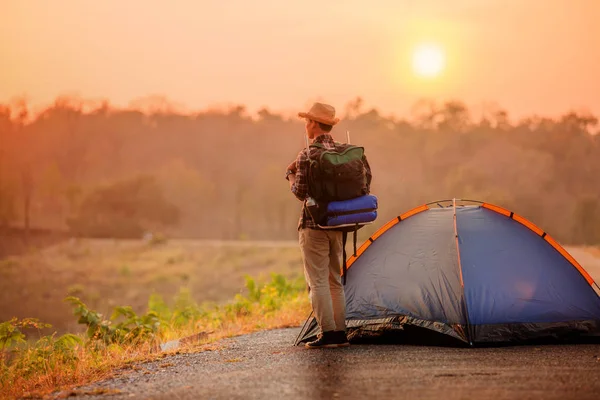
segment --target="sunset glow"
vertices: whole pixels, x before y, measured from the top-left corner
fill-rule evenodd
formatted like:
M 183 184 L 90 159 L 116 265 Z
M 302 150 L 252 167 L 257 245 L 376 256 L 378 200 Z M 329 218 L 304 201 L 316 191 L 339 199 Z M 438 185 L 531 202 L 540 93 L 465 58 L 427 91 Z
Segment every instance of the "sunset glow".
M 48 105 L 59 95 L 76 95 L 97 100 L 106 99 L 116 105 L 128 106 L 131 102 L 150 96 L 163 96 L 192 110 L 228 104 L 244 104 L 252 112 L 264 107 L 291 115 L 320 97 L 340 107 L 357 96 L 383 112 L 405 115 L 420 98 L 427 97 L 439 101 L 459 99 L 470 105 L 494 101 L 516 117 L 534 113 L 555 114 L 582 107 L 600 113 L 600 28 L 596 16 L 600 14 L 600 2 L 592 0 L 475 1 L 471 0 L 441 1 L 384 0 L 372 3 L 355 0 L 327 6 L 316 0 L 305 0 L 300 8 L 290 3 L 267 0 L 225 2 L 180 0 L 176 6 L 163 2 L 105 0 L 99 3 L 68 0 L 39 2 L 34 8 L 21 0 L 0 1 L 0 34 L 9 40 L 0 42 L 0 102 L 25 95 L 33 105 Z

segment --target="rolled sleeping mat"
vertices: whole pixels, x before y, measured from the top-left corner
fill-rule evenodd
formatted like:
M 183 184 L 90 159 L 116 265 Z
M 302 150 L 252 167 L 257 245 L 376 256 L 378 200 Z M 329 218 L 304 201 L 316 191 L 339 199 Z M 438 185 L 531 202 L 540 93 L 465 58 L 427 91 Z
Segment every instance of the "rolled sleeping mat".
M 327 215 L 339 215 L 349 213 L 353 213 L 365 211 L 375 211 L 378 207 L 378 201 L 376 196 L 370 194 L 348 200 L 340 201 L 333 201 L 328 204 L 327 211 Z
M 343 201 L 334 201 L 329 203 L 327 209 L 325 216 L 325 226 L 330 227 L 361 224 L 366 224 L 374 221 L 377 217 L 377 210 L 378 204 L 377 197 L 371 194 L 352 199 Z
M 372 222 L 377 218 L 377 211 L 370 211 L 368 212 L 360 212 L 362 213 L 344 215 L 327 217 L 326 222 L 326 226 L 335 226 L 353 224 L 364 224 Z

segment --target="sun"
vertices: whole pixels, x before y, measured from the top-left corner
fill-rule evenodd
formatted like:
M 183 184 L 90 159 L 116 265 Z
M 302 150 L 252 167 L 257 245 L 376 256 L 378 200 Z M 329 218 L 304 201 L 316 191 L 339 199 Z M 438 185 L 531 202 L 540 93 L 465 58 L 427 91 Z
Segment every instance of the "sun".
M 412 60 L 412 65 L 414 73 L 419 76 L 426 78 L 434 78 L 440 75 L 443 71 L 445 67 L 445 56 L 443 50 L 438 45 L 432 44 L 421 44 L 414 49 Z

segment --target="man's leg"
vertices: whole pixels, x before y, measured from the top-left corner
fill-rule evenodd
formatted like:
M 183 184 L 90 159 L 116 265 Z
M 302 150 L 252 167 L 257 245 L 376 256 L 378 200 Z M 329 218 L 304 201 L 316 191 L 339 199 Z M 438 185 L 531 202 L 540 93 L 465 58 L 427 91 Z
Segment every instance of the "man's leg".
M 299 234 L 300 247 L 303 255 L 305 276 L 310 288 L 310 297 L 315 317 L 324 336 L 317 341 L 314 347 L 320 347 L 332 345 L 331 347 L 336 347 L 328 340 L 334 339 L 331 335 L 336 328 L 329 285 L 330 240 L 328 236 L 328 233 L 320 230 L 302 229 Z
M 346 321 L 346 305 L 344 289 L 341 280 L 341 272 L 343 253 L 343 249 L 342 232 L 333 232 L 328 232 L 330 241 L 329 266 L 329 284 L 332 301 L 332 304 L 336 329 L 335 329 L 341 343 L 347 344 L 345 319 Z

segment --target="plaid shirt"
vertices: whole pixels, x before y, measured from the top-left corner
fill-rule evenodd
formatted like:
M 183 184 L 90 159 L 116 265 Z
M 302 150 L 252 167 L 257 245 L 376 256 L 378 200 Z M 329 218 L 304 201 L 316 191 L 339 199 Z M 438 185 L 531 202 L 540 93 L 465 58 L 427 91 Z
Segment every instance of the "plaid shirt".
M 291 187 L 292 193 L 300 200 L 304 202 L 309 196 L 308 177 L 309 160 L 307 156 L 306 149 L 304 149 L 298 153 L 296 161 L 297 171 L 295 175 L 295 182 Z M 302 213 L 299 220 L 298 229 L 306 228 L 315 229 L 320 229 L 317 225 L 307 213 L 307 212 L 303 203 Z M 330 134 L 322 134 L 313 139 L 313 143 L 320 143 L 327 149 L 335 149 L 335 142 L 333 138 Z M 369 188 L 372 177 L 370 167 L 365 156 L 363 159 L 366 169 L 367 185 Z M 313 153 L 318 150 L 313 148 L 311 151 L 311 157 L 315 157 Z

